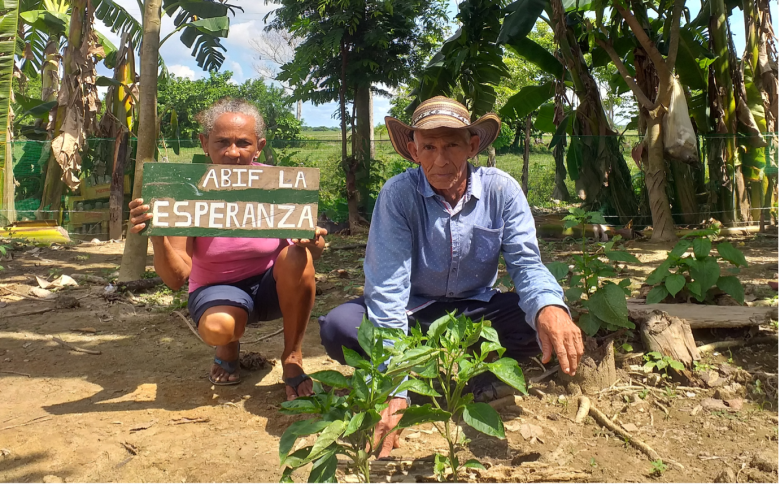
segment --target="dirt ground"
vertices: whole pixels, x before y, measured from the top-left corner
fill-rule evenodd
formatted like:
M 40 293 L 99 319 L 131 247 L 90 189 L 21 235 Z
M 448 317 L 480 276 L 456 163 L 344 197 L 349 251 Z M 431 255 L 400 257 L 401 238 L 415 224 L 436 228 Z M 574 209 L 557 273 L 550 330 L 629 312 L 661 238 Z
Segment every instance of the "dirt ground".
M 88 244 L 41 249 L 20 245 L 0 264 L 6 268 L 0 272 L 0 482 L 276 482 L 281 475 L 278 456 L 278 439 L 294 418 L 277 412 L 285 396 L 279 364 L 257 371 L 242 371 L 243 382 L 237 386 L 213 388 L 206 378 L 214 352 L 196 338 L 175 310 L 186 311 L 186 292 L 175 293 L 163 288 L 134 295 L 104 295 L 104 283 L 97 281 L 57 291 L 79 300 L 77 308 L 56 308 L 60 303 L 24 297 L 35 284 L 35 275 L 50 281 L 60 275 L 92 275 L 110 280 L 121 262 L 122 243 Z M 578 400 L 555 381 L 536 384 L 538 391 L 520 399 L 521 414 L 506 415 L 507 440 L 497 440 L 465 430 L 472 440 L 462 452 L 486 463 L 521 468 L 523 464 L 536 463 L 587 473 L 587 482 L 711 482 L 728 468 L 738 482 L 778 482 L 777 344 L 735 348 L 707 356 L 701 364 L 712 370 L 740 367 L 750 373 L 729 397 L 717 388 L 684 390 L 663 384 L 649 387 L 626 366 L 621 383 L 591 399 L 600 410 L 667 459 L 668 470 L 653 476 L 650 459 L 588 418 L 582 425 L 573 423 Z M 354 238 L 328 237 L 331 247 L 317 264 L 319 294 L 304 344 L 306 370 L 336 369 L 347 372 L 323 353 L 316 317 L 363 291 L 362 248 L 332 249 L 355 244 Z M 733 241 L 743 249 L 751 266 L 739 276 L 744 283 L 762 287 L 778 276 L 777 238 L 757 236 Z M 404 446 L 394 452 L 395 457 L 428 459 L 446 445 L 427 425 L 404 431 Z M 278 359 L 282 350 L 282 335 L 259 339 L 281 328 L 280 320 L 248 328 L 242 349 Z M 635 242 L 629 248 L 644 264 L 625 268 L 635 291 L 648 272 L 663 260 L 669 248 Z M 697 343 L 745 337 L 747 329 L 695 332 Z M 542 243 L 544 260 L 563 259 L 578 246 Z M 726 409 L 699 407 L 718 391 L 720 397 L 744 398 L 743 402 Z M 538 363 L 522 362 L 527 379 L 543 373 Z M 73 351 L 54 341 L 54 337 L 100 355 Z M 776 323 L 762 326 L 760 332 L 777 334 Z M 295 474 L 296 481 L 306 481 L 305 471 Z M 633 347 L 642 350 L 637 337 Z

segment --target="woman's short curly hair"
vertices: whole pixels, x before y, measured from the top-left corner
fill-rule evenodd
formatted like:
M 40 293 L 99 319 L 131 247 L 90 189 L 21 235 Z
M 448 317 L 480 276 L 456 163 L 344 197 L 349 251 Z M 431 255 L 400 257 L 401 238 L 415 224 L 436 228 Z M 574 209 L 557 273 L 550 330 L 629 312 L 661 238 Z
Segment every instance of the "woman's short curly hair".
M 207 136 L 212 130 L 217 119 L 222 115 L 228 113 L 239 113 L 251 117 L 255 119 L 255 128 L 258 138 L 264 138 L 265 128 L 265 121 L 256 106 L 244 100 L 226 97 L 219 100 L 211 106 L 197 114 L 195 118 L 201 126 L 202 133 Z

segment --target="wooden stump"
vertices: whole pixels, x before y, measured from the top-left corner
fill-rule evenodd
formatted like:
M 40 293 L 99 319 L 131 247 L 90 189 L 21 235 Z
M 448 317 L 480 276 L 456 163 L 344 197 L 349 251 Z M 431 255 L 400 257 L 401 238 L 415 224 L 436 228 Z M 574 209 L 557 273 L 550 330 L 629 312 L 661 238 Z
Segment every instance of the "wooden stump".
M 570 382 L 578 385 L 584 394 L 595 394 L 604 389 L 614 384 L 617 379 L 615 366 L 613 341 L 609 340 L 600 347 L 592 347 L 586 343 L 586 349 L 575 376 L 570 376 L 559 371 L 560 380 L 566 383 Z
M 642 316 L 637 315 L 635 323 L 639 323 L 641 338 L 647 351 L 656 351 L 682 363 L 689 369 L 694 362 L 700 360 L 700 355 L 691 332 L 691 326 L 684 320 L 671 316 L 664 311 L 655 310 Z

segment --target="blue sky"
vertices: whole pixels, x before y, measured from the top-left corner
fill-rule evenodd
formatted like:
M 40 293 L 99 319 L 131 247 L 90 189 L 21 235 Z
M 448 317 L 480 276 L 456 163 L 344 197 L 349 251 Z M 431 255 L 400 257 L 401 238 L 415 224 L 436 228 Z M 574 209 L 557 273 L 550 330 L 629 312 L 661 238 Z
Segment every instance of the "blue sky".
M 251 42 L 264 27 L 263 18 L 277 6 L 258 0 L 234 0 L 230 3 L 239 5 L 245 9 L 232 18 L 229 37 L 223 42 L 227 49 L 226 56 L 222 69 L 233 71 L 236 82 L 242 82 L 247 79 L 258 77 L 254 66 L 258 64 L 257 55 L 251 47 Z M 161 54 L 171 72 L 178 76 L 194 79 L 203 77 L 207 74 L 198 67 L 188 48 L 179 41 L 178 36 L 172 36 L 161 48 Z M 337 108 L 337 103 L 329 103 L 317 106 L 304 102 L 302 115 L 305 123 L 310 126 L 338 126 L 338 121 L 332 117 Z M 741 11 L 735 9 L 731 19 L 731 23 L 737 52 L 741 55 L 744 48 L 744 24 Z M 382 123 L 390 107 L 389 98 L 374 97 L 374 125 Z M 136 0 L 114 0 L 137 18 L 142 17 Z M 162 38 L 174 29 L 172 19 L 164 15 L 161 30 Z M 98 21 L 98 29 L 116 44 L 120 43 L 118 36 L 112 34 Z M 700 6 L 699 0 L 688 0 L 687 4 L 693 17 L 698 13 Z M 778 2 L 770 2 L 774 19 L 778 19 Z M 449 10 L 452 17 L 455 15 L 457 2 L 451 0 Z M 110 75 L 102 65 L 98 68 L 99 74 Z

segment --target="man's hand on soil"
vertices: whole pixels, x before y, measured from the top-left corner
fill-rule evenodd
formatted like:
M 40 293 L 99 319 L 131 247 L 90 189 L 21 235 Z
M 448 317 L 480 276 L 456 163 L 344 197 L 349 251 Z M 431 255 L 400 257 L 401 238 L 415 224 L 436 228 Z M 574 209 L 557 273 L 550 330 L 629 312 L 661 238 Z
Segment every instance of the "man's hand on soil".
M 397 425 L 403 415 L 395 415 L 397 411 L 407 408 L 407 402 L 405 398 L 392 398 L 388 400 L 388 407 L 380 413 L 381 418 L 380 422 L 376 425 L 374 439 L 374 448 L 378 445 L 381 438 Z M 378 458 L 384 458 L 389 456 L 394 448 L 400 447 L 400 431 L 393 431 L 384 441 L 378 455 Z
M 571 319 L 565 310 L 556 306 L 547 306 L 540 311 L 537 317 L 537 332 L 541 342 L 543 355 L 542 362 L 546 363 L 550 361 L 553 351 L 557 356 L 562 371 L 570 375 L 574 375 L 584 352 L 583 340 L 581 331 Z

